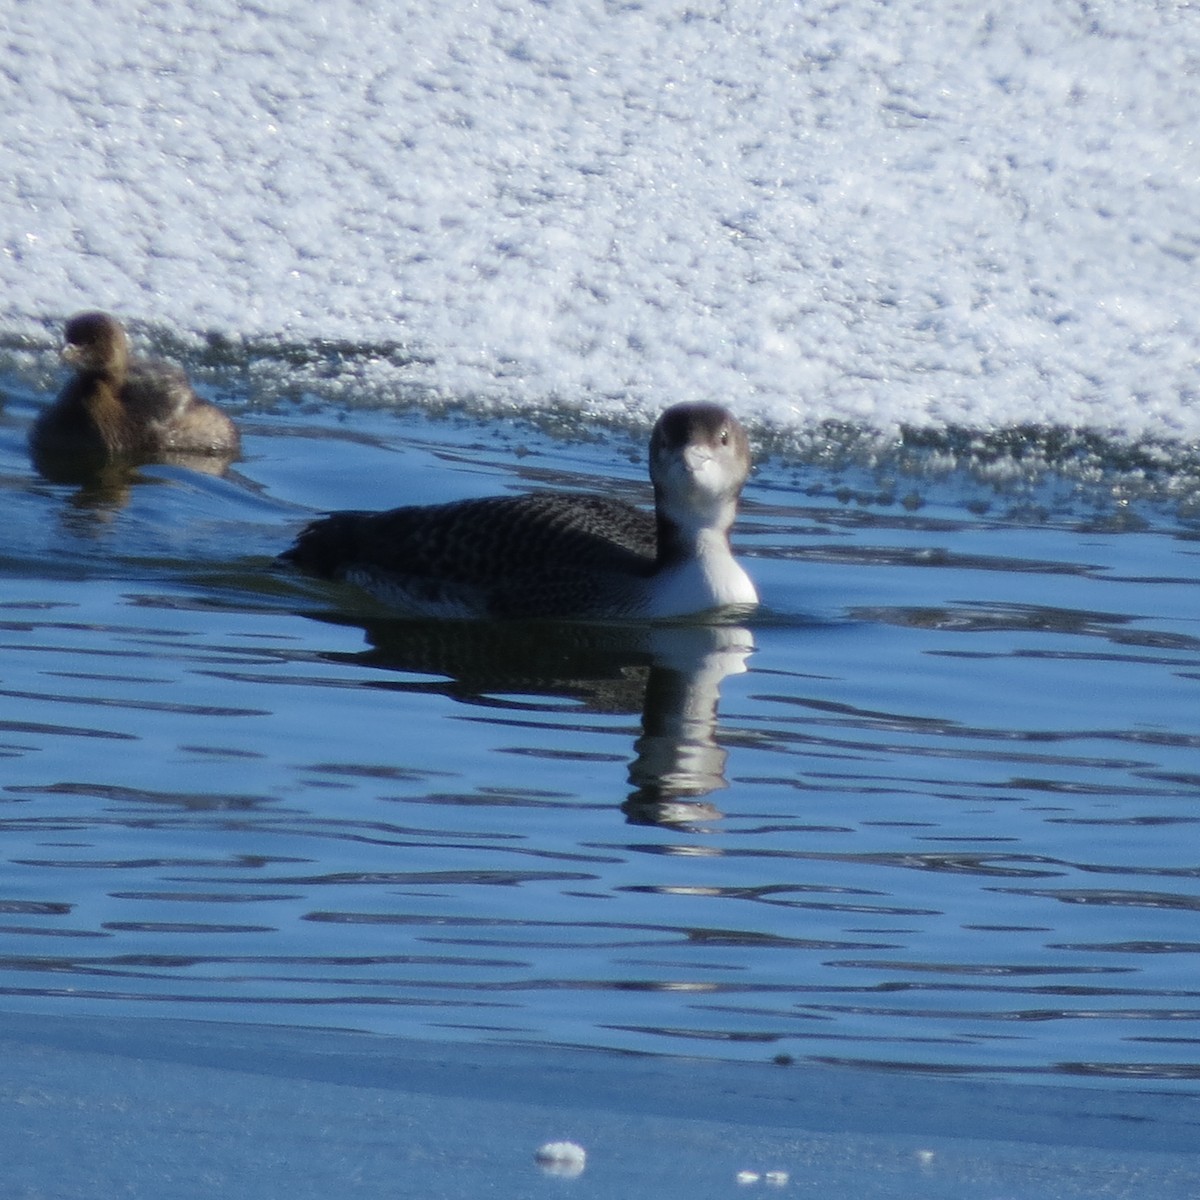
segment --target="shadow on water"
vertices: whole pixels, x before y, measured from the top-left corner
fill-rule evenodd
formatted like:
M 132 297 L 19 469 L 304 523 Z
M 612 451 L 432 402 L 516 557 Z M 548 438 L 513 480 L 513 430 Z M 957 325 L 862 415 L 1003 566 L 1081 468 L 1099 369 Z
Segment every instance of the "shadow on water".
M 370 649 L 355 653 L 330 653 L 328 660 L 445 678 L 443 683 L 373 681 L 369 686 L 410 691 L 434 690 L 467 704 L 529 709 L 548 699 L 573 700 L 592 713 L 640 713 L 642 732 L 634 744 L 628 779 L 634 789 L 621 807 L 631 823 L 677 826 L 721 817 L 719 810 L 703 798 L 728 786 L 725 774 L 727 753 L 717 740 L 720 685 L 727 676 L 744 673 L 755 646 L 750 630 L 731 624 L 682 624 L 662 625 L 524 622 L 445 622 L 384 619 L 351 622 L 343 615 L 326 613 L 320 618 L 333 624 L 362 626 Z

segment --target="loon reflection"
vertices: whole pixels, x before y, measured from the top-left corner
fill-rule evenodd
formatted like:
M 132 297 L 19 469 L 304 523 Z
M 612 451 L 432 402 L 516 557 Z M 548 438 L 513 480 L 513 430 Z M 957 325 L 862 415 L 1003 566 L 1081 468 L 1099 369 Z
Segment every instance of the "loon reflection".
M 635 741 L 627 779 L 633 789 L 620 805 L 630 823 L 678 826 L 721 818 L 721 812 L 704 798 L 728 786 L 725 771 L 727 753 L 717 739 L 720 687 L 725 677 L 745 672 L 755 644 L 749 629 L 733 624 L 602 624 L 539 622 L 459 622 L 353 619 L 342 613 L 327 613 L 320 619 L 363 628 L 371 648 L 354 653 L 332 652 L 322 658 L 443 678 L 436 680 L 373 680 L 364 686 L 395 690 L 437 692 L 462 702 L 515 712 L 554 712 L 570 718 L 560 701 L 569 698 L 589 713 L 641 713 L 641 734 Z
M 632 823 L 677 824 L 723 815 L 714 805 L 700 802 L 701 798 L 729 786 L 725 774 L 727 752 L 716 739 L 720 685 L 727 676 L 744 673 L 755 644 L 749 631 L 739 626 L 713 626 L 671 630 L 674 637 L 659 639 L 647 677 L 642 712 L 642 735 L 635 743 L 636 756 L 630 766 L 629 780 L 636 788 L 622 806 Z

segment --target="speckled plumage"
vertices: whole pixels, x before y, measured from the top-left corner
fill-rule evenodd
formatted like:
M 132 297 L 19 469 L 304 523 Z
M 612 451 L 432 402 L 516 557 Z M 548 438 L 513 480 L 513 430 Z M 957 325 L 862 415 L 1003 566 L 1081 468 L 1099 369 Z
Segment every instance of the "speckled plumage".
M 238 433 L 230 418 L 213 405 L 197 397 L 182 369 L 164 361 L 131 357 L 124 327 L 107 313 L 81 313 L 67 321 L 62 358 L 76 370 L 55 401 L 36 421 L 29 437 L 35 459 L 57 464 L 75 462 L 87 466 L 116 461 L 144 462 L 171 456 L 223 456 L 231 460 L 241 447 Z
M 750 463 L 744 431 L 727 411 L 715 405 L 678 405 L 659 419 L 651 443 L 651 472 L 656 491 L 656 512 L 651 514 L 619 500 L 558 491 L 396 509 L 381 513 L 339 512 L 309 525 L 283 557 L 313 574 L 355 583 L 389 604 L 416 615 L 515 617 L 627 617 L 681 615 L 730 604 L 755 603 L 754 589 L 729 552 L 728 531 Z M 680 467 L 689 453 L 700 466 Z

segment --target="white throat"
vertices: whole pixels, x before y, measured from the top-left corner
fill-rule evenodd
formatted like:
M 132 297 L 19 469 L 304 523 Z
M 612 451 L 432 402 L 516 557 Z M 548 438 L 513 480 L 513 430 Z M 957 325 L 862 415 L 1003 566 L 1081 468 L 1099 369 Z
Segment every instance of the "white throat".
M 752 606 L 758 603 L 758 595 L 753 582 L 731 553 L 725 531 L 705 525 L 694 531 L 693 553 L 662 569 L 655 577 L 647 615 L 655 617 L 668 617 L 733 606 Z

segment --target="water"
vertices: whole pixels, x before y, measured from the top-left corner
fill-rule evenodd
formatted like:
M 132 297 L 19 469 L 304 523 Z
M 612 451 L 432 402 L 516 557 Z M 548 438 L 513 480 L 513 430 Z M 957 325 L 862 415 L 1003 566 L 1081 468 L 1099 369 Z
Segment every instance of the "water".
M 763 610 L 739 628 L 406 623 L 272 563 L 313 511 L 428 501 L 551 485 L 602 489 L 644 500 L 644 426 L 574 429 L 423 407 L 379 411 L 316 399 L 251 406 L 232 368 L 210 389 L 241 410 L 247 454 L 225 479 L 160 466 L 91 494 L 38 480 L 27 463 L 23 431 L 44 396 L 39 378 L 7 372 L 0 466 L 6 513 L 0 556 L 0 807 L 5 861 L 0 899 L 0 1006 L 7 1010 L 357 1028 L 416 1038 L 545 1043 L 760 1060 L 781 1056 L 889 1068 L 1195 1088 L 1198 1056 L 1200 646 L 1198 532 L 1184 449 L 1152 468 L 1115 443 L 1084 455 L 1026 440 L 1026 463 L 942 440 L 870 457 L 850 431 L 784 446 L 764 432 L 736 539 L 763 594 Z

